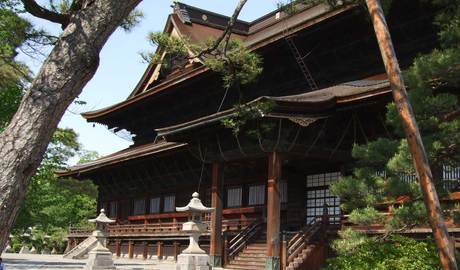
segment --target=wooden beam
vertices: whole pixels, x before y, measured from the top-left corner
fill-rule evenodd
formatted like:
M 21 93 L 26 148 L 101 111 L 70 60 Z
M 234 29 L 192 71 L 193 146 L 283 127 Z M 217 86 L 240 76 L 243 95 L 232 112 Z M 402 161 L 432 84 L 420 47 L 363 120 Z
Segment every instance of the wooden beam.
M 267 260 L 266 269 L 275 270 L 280 270 L 280 209 L 281 208 L 280 197 L 279 184 L 281 176 L 281 159 L 280 154 L 276 152 L 271 152 L 268 157 L 268 172 L 267 195 Z
M 366 0 L 366 2 L 372 21 L 386 71 L 391 87 L 395 103 L 402 121 L 409 148 L 418 177 L 423 195 L 435 241 L 437 245 L 442 267 L 446 270 L 457 270 L 457 266 L 455 256 L 455 249 L 447 230 L 444 220 L 437 192 L 436 191 L 431 170 L 417 123 L 410 103 L 407 94 L 406 88 L 393 45 L 382 7 L 379 0 Z
M 211 215 L 211 227 L 210 246 L 211 266 L 216 267 L 222 267 L 222 222 L 223 200 L 223 167 L 222 163 L 213 163 L 212 168 L 212 174 L 211 197 L 211 207 L 215 208 Z

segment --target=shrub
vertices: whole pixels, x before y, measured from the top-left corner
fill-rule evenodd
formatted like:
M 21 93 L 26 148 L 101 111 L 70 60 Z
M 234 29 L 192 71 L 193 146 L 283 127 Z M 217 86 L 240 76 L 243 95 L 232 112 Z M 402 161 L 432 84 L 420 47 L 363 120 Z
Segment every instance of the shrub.
M 362 225 L 369 225 L 373 224 L 380 223 L 384 220 L 382 216 L 375 208 L 368 206 L 369 207 L 358 209 L 356 209 L 351 212 L 349 216 L 349 219 L 352 223 Z
M 368 270 L 370 269 L 377 270 L 441 270 L 435 244 L 430 238 L 422 241 L 418 241 L 410 238 L 397 235 L 392 235 L 389 240 L 385 241 L 375 238 L 367 238 L 347 252 L 340 251 L 338 256 L 327 261 L 327 270 Z

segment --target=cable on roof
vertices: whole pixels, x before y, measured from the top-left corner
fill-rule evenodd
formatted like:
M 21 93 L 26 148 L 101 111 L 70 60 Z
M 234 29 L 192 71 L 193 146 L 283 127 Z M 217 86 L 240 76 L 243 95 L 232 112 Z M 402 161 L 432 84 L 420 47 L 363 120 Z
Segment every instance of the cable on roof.
M 328 120 L 328 118 L 326 118 L 319 132 L 318 133 L 318 134 L 314 140 L 305 153 L 305 156 L 309 156 L 308 155 L 311 150 L 316 144 L 320 137 L 322 135 L 325 128 L 327 124 Z
M 351 117 L 341 137 L 336 146 L 331 153 L 332 154 L 328 157 L 330 158 L 334 155 L 342 143 L 344 139 L 347 134 L 353 120 L 353 117 Z

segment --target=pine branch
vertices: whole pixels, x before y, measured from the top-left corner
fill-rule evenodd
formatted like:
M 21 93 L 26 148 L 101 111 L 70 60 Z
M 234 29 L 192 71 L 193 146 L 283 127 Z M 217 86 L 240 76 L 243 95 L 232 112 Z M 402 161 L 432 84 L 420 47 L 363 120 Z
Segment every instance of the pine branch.
M 70 18 L 70 16 L 66 14 L 63 14 L 52 11 L 41 6 L 34 0 L 21 0 L 24 6 L 25 10 L 34 16 L 37 17 L 53 22 L 61 24 L 62 28 L 64 28 L 68 25 Z

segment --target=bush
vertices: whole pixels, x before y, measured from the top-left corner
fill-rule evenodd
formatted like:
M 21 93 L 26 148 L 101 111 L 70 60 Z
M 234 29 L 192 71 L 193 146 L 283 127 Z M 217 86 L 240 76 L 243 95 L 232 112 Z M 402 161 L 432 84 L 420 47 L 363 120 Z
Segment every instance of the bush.
M 423 202 L 421 201 L 414 201 L 416 202 L 409 203 L 401 206 L 395 209 L 393 218 L 389 221 L 389 225 L 390 229 L 397 229 L 402 228 L 406 226 L 417 226 L 430 224 L 428 222 L 428 216 L 427 211 Z
M 343 250 L 338 250 L 338 256 L 328 260 L 326 270 L 418 270 L 441 270 L 435 244 L 430 238 L 422 241 L 417 241 L 410 238 L 397 235 L 393 235 L 389 240 L 383 241 L 376 238 L 367 238 L 353 248 L 348 250 L 348 252 L 343 252 Z
M 356 209 L 351 212 L 349 216 L 349 221 L 355 224 L 364 225 L 369 225 L 373 224 L 380 223 L 384 220 L 382 216 L 375 208 L 368 206 L 368 207 L 360 209 Z

